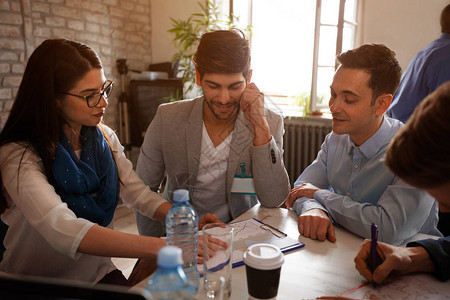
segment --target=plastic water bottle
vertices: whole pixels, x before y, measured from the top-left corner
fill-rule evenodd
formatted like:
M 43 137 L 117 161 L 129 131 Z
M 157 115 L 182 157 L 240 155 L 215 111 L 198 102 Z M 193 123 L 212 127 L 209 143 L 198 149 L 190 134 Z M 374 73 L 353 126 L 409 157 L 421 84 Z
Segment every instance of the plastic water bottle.
M 183 262 L 182 257 L 182 251 L 180 248 L 171 246 L 165 246 L 158 251 L 157 264 L 158 268 L 150 278 L 146 287 L 152 296 L 151 299 L 162 300 L 183 299 L 181 300 L 193 299 L 194 292 L 191 284 L 188 278 L 184 272 L 181 266 Z
M 183 270 L 189 278 L 196 293 L 198 291 L 199 283 L 199 274 L 197 270 L 198 233 L 198 216 L 196 212 L 189 202 L 189 191 L 182 189 L 180 189 L 173 192 L 173 205 L 166 216 L 166 226 L 167 244 L 181 248 L 183 253 Z

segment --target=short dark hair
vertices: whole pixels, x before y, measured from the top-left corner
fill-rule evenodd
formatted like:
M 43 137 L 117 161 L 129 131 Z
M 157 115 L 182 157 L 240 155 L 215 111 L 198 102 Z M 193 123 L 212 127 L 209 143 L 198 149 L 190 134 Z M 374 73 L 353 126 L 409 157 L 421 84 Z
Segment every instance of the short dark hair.
M 230 30 L 220 30 L 206 33 L 202 35 L 196 52 L 193 58 L 193 61 L 202 79 L 205 73 L 220 73 L 224 74 L 237 73 L 242 73 L 245 79 L 249 77 L 251 58 L 249 43 L 243 32 L 237 29 Z
M 340 54 L 336 59 L 341 66 L 345 68 L 358 69 L 365 69 L 371 76 L 368 85 L 372 90 L 373 92 L 372 104 L 374 104 L 375 99 L 382 94 L 394 94 L 398 87 L 401 77 L 401 68 L 395 56 L 395 52 L 384 45 L 380 44 L 366 44 L 359 47 Z
M 440 18 L 441 32 L 444 33 L 450 33 L 450 4 L 449 4 L 442 10 Z
M 392 140 L 387 150 L 386 157 L 386 164 L 393 172 L 406 182 L 416 187 L 426 189 L 440 186 L 450 181 L 450 124 L 449 120 L 450 110 L 450 80 L 440 86 L 436 91 L 426 97 L 416 108 L 404 127 L 399 130 Z

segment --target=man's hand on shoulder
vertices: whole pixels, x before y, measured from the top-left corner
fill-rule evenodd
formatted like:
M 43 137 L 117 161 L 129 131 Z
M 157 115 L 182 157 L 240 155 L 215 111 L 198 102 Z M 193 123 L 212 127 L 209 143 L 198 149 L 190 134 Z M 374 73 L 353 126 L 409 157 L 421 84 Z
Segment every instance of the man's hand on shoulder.
M 244 114 L 245 118 L 253 125 L 255 133 L 254 144 L 256 146 L 260 146 L 265 144 L 269 142 L 271 138 L 270 130 L 268 124 L 265 114 L 264 103 L 264 95 L 257 87 L 254 83 L 249 83 L 241 96 L 240 104 L 240 108 Z
M 336 240 L 334 228 L 331 221 L 328 216 L 323 210 L 319 209 L 312 209 L 299 216 L 298 221 L 298 227 L 299 233 L 306 237 L 316 240 L 325 241 L 328 237 L 328 241 L 335 242 Z

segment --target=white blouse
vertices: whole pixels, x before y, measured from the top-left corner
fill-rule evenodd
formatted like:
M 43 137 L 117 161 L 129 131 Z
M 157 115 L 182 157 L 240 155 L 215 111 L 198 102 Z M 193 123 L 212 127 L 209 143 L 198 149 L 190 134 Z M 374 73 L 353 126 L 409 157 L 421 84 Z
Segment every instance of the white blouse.
M 95 256 L 76 252 L 81 241 L 86 233 L 94 223 L 82 218 L 78 218 L 61 199 L 47 179 L 40 157 L 30 148 L 24 152 L 25 148 L 24 144 L 12 143 L 0 147 L 0 168 L 3 185 L 3 191 L 7 198 L 9 208 L 2 214 L 1 218 L 9 227 L 4 242 L 6 250 L 0 265 L 0 270 L 5 272 L 29 275 L 53 277 L 91 282 L 96 283 L 108 273 L 116 268 L 109 257 Z M 166 201 L 148 188 L 133 170 L 132 164 L 125 156 L 124 149 L 116 135 L 109 127 L 103 126 L 111 144 L 121 183 L 120 190 L 120 195 L 125 205 L 136 209 L 143 214 L 149 217 L 153 217 L 155 210 Z M 113 228 L 112 221 L 108 227 Z

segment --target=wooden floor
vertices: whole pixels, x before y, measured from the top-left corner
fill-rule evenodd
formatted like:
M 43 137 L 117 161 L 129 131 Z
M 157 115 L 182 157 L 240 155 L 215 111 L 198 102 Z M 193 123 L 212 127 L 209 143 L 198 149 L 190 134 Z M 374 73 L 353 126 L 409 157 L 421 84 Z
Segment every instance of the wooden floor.
M 114 229 L 120 231 L 128 233 L 138 234 L 136 223 L 135 215 L 134 214 L 133 209 L 128 208 L 123 204 L 118 206 L 115 213 L 114 218 Z M 127 279 L 129 276 L 137 259 L 117 258 L 112 258 L 113 263 L 119 268 Z

